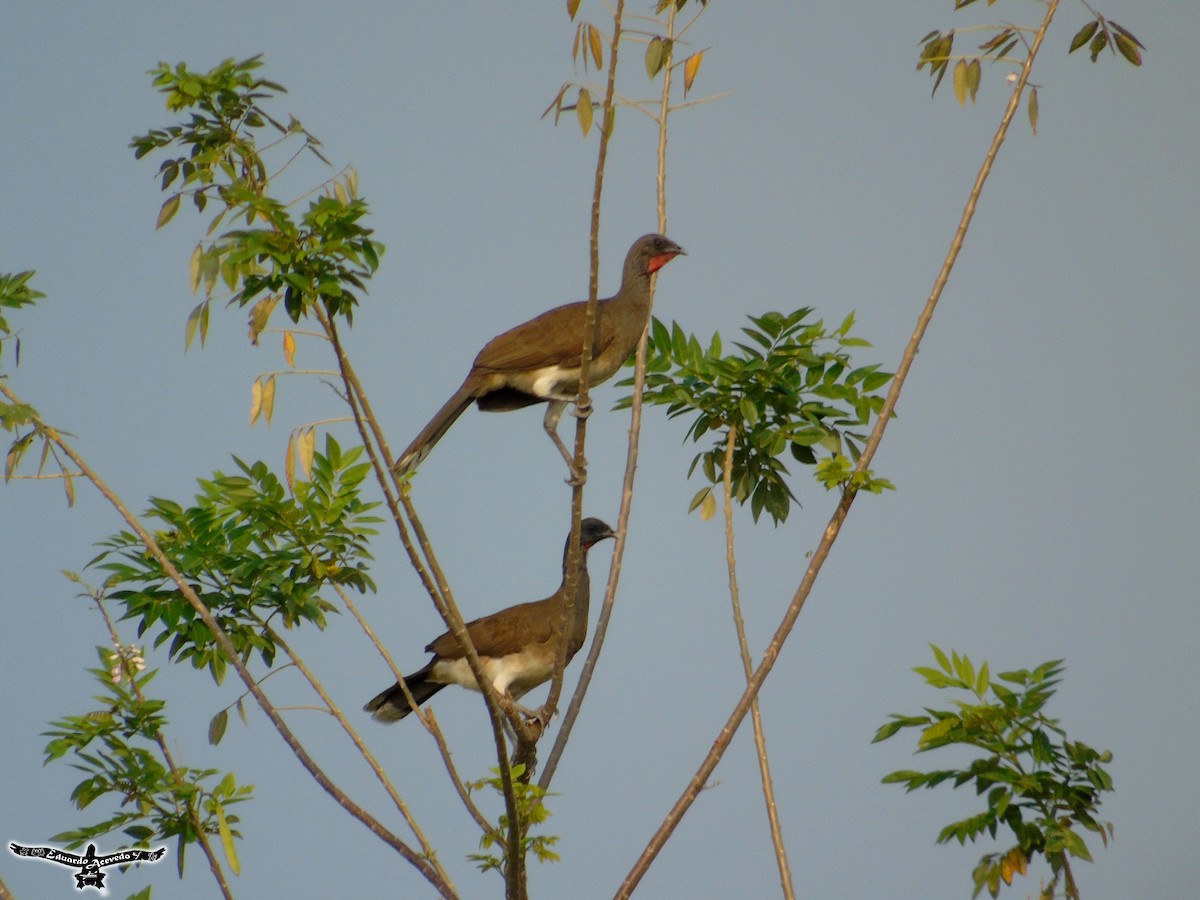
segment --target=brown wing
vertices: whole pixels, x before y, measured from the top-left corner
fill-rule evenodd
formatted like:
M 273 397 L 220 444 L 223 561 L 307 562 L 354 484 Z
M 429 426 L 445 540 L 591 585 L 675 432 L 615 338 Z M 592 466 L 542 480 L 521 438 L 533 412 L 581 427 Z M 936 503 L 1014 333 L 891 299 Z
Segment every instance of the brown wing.
M 544 600 L 520 604 L 467 623 L 466 627 L 479 656 L 497 658 L 517 652 L 529 644 L 549 641 L 558 622 L 559 610 L 557 596 Z M 452 634 L 448 632 L 436 638 L 425 649 L 443 659 L 456 659 L 464 656 Z
M 502 372 L 556 365 L 571 368 L 579 368 L 582 348 L 582 335 L 586 313 L 586 302 L 577 302 L 552 309 L 497 336 L 480 351 L 474 362 L 475 368 Z M 592 356 L 597 356 L 614 341 L 613 329 L 598 308 L 599 332 Z

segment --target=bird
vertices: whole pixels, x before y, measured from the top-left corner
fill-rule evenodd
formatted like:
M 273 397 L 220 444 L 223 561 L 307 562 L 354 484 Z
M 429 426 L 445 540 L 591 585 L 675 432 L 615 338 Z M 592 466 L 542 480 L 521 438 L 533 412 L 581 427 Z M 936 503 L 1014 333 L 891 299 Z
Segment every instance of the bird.
M 578 394 L 587 302 L 578 302 L 556 307 L 491 339 L 479 352 L 465 380 L 394 463 L 393 470 L 400 477 L 415 469 L 473 401 L 482 411 L 509 411 L 544 402 L 549 404 L 542 425 L 576 476 L 573 458 L 557 434 L 557 425 L 564 409 Z M 588 381 L 593 386 L 611 378 L 631 354 L 648 323 L 651 303 L 650 277 L 676 256 L 687 254 L 678 244 L 661 234 L 647 234 L 634 241 L 626 256 L 620 288 L 614 296 L 597 301 L 596 324 Z
M 500 694 L 514 701 L 552 677 L 558 644 L 556 638 L 566 597 L 568 556 L 570 541 L 569 534 L 563 557 L 563 577 L 559 588 L 546 599 L 516 605 L 467 623 L 466 628 L 480 660 L 484 674 Z M 480 690 L 461 648 L 450 632 L 445 632 L 424 648 L 433 655 L 427 665 L 403 679 L 418 706 L 448 685 L 455 684 L 474 690 Z M 576 597 L 571 619 L 567 624 L 567 664 L 583 645 L 587 631 L 590 589 L 586 553 L 599 541 L 616 536 L 612 528 L 598 518 L 588 517 L 581 522 Z M 373 698 L 363 707 L 375 720 L 390 723 L 403 719 L 413 710 L 400 685 L 396 683 Z

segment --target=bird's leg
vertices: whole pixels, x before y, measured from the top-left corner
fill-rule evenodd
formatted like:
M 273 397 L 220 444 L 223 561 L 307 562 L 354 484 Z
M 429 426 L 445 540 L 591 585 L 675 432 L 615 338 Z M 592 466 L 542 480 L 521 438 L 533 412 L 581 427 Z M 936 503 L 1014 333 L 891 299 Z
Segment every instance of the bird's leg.
M 545 725 L 539 718 L 537 711 L 529 709 L 517 703 L 511 694 L 506 692 L 499 695 L 501 709 L 505 714 L 503 718 L 504 729 L 513 747 L 517 747 L 519 738 L 514 727 L 513 718 L 519 717 L 523 722 L 526 733 L 524 737 L 528 738 L 528 729 L 536 725 L 538 734 L 544 731 Z
M 571 472 L 571 477 L 567 480 L 568 484 L 574 486 L 583 483 L 586 477 L 586 459 L 581 466 L 577 467 L 573 456 L 557 434 L 557 425 L 568 401 L 559 400 L 549 400 L 543 424 L 545 430 L 565 460 Z

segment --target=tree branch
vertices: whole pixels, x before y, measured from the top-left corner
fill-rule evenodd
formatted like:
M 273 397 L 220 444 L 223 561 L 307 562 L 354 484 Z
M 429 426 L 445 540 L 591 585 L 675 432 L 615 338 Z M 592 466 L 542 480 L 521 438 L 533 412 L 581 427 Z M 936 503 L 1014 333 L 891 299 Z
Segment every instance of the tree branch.
M 745 677 L 748 683 L 754 673 L 746 636 L 736 572 L 736 559 L 734 547 L 732 469 L 737 430 L 731 425 L 727 434 L 723 470 L 725 536 L 727 569 L 733 616 Z M 773 786 L 759 701 L 756 695 L 751 703 L 751 715 L 764 798 L 775 855 L 780 875 L 782 895 L 789 900 L 794 900 L 795 894 Z
M 835 509 L 798 588 L 755 673 L 697 771 L 618 889 L 616 898 L 628 898 L 692 804 L 722 758 L 762 684 L 774 665 L 783 643 L 789 635 L 852 505 L 857 492 L 848 489 Z M 856 466 L 855 472 L 864 472 L 876 452 L 907 376 L 962 245 L 984 185 L 1016 111 L 1033 65 L 1058 5 L 1058 0 L 1048 0 L 1046 13 L 969 196 L 951 245 L 904 353 L 870 437 Z
M 429 862 L 367 812 L 352 801 L 325 773 L 310 756 L 261 689 L 242 661 L 228 636 L 207 607 L 153 538 L 106 483 L 56 431 L 38 419 L 34 426 L 71 460 L 126 522 L 211 632 L 216 643 L 289 748 L 314 779 L 338 804 L 412 864 L 445 897 L 456 897 L 453 887 L 446 883 Z M 20 399 L 0 381 L 0 392 L 12 402 L 19 403 Z

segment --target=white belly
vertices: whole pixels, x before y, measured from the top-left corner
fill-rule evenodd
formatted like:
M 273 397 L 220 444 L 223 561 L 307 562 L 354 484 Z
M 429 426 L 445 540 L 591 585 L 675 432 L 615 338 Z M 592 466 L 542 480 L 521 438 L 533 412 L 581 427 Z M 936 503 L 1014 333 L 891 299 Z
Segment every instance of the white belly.
M 514 699 L 519 698 L 538 685 L 550 679 L 553 673 L 553 656 L 547 653 L 543 647 L 533 652 L 524 652 L 497 658 L 482 658 L 484 674 L 500 694 L 508 693 Z M 479 689 L 465 658 L 450 660 L 443 660 L 436 663 L 430 673 L 430 680 L 441 683 L 456 684 L 474 690 Z

